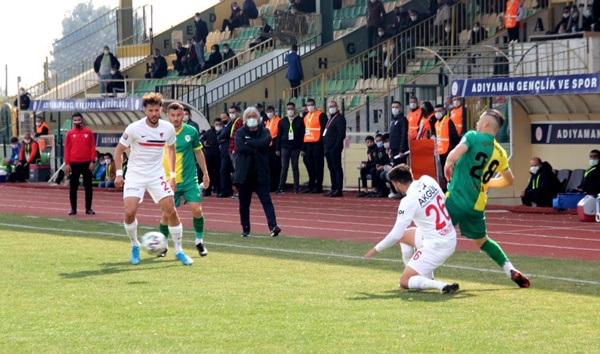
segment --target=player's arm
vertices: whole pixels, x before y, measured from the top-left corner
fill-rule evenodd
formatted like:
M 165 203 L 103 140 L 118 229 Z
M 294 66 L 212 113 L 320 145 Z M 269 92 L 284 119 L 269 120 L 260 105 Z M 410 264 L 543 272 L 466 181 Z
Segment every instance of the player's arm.
M 197 161 L 202 171 L 203 175 L 203 179 L 204 189 L 208 189 L 210 185 L 210 181 L 205 157 L 202 148 L 200 148 L 195 150 L 196 161 Z
M 514 182 L 514 176 L 509 167 L 505 170 L 500 172 L 500 176 L 497 177 L 490 180 L 488 184 L 488 188 L 501 188 L 509 186 L 513 184 Z
M 451 180 L 455 163 L 468 151 L 468 146 L 461 142 L 449 153 L 444 167 L 444 174 L 447 181 Z
M 176 160 L 176 155 L 175 144 L 170 144 L 172 145 L 167 145 L 166 151 L 167 153 L 167 162 L 170 173 L 169 178 L 169 182 L 172 190 L 175 191 L 176 189 L 176 174 L 175 170 Z
M 410 205 L 406 200 L 401 201 L 397 216 L 397 218 L 394 226 L 387 236 L 368 252 L 365 254 L 365 258 L 369 258 L 378 253 L 388 248 L 393 246 L 399 242 L 404 234 L 405 230 L 410 224 L 414 216 L 415 208 Z
M 116 171 L 116 175 L 114 183 L 115 183 L 115 187 L 120 188 L 123 186 L 123 180 L 124 182 L 123 176 L 122 165 L 123 161 L 122 160 L 122 156 L 123 152 L 127 149 L 127 147 L 121 143 L 118 143 L 114 153 L 114 159 Z

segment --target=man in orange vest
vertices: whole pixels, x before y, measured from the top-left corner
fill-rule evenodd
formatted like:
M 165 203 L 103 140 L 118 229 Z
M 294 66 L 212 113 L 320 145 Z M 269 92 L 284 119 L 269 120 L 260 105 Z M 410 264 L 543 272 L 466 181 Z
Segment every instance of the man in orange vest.
M 520 0 L 509 0 L 506 2 L 506 6 L 504 18 L 504 25 L 507 30 L 509 43 L 518 42 L 519 38 L 519 23 L 521 19 L 522 15 L 520 5 Z
M 272 140 L 269 146 L 269 157 L 270 179 L 270 191 L 273 192 L 277 190 L 280 175 L 281 171 L 281 158 L 276 155 L 276 147 L 275 140 L 278 134 L 278 128 L 281 118 L 276 115 L 274 106 L 266 106 L 266 113 L 267 119 L 263 123 L 265 127 L 269 130 Z
M 435 117 L 434 106 L 428 101 L 424 101 L 421 107 L 423 114 L 421 119 L 419 123 L 419 127 L 417 137 L 418 140 L 425 139 L 432 139 L 435 135 L 435 124 L 437 120 Z
M 458 133 L 454 123 L 450 116 L 446 114 L 446 111 L 443 105 L 436 105 L 434 110 L 437 121 L 435 125 L 437 146 L 437 153 L 439 157 L 440 165 L 438 169 L 439 171 L 443 171 L 446 161 L 448 155 L 451 150 L 460 143 L 460 136 Z M 445 186 L 445 182 L 441 185 Z
M 303 193 L 323 193 L 324 157 L 324 151 L 322 135 L 328 119 L 326 115 L 320 110 L 316 108 L 316 104 L 314 99 L 311 98 L 307 100 L 307 113 L 304 117 L 305 130 L 304 141 L 301 154 L 309 176 L 308 187 L 301 192 Z
M 410 110 L 407 116 L 408 124 L 408 136 L 409 140 L 416 140 L 419 128 L 419 124 L 423 115 L 423 110 L 419 107 L 417 98 L 413 96 L 409 100 L 409 106 Z
M 43 119 L 43 117 L 39 116 L 37 116 L 35 126 L 36 124 L 34 137 L 37 138 L 40 136 L 46 135 L 50 135 L 50 129 L 48 125 Z
M 459 136 L 463 134 L 463 108 L 461 98 L 457 96 L 453 96 L 453 104 L 454 108 L 451 110 L 450 114 L 450 118 L 454 124 L 454 125 Z

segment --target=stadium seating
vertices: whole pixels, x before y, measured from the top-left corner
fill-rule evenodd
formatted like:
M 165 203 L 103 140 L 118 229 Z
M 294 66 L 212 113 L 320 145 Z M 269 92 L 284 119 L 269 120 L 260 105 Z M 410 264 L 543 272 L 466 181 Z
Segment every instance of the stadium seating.
M 565 188 L 566 191 L 570 191 L 575 190 L 582 184 L 584 178 L 585 170 L 583 169 L 574 169 L 571 173 Z
M 563 190 L 565 190 L 572 172 L 570 169 L 562 169 L 558 171 L 557 176 L 558 179 L 561 184 Z

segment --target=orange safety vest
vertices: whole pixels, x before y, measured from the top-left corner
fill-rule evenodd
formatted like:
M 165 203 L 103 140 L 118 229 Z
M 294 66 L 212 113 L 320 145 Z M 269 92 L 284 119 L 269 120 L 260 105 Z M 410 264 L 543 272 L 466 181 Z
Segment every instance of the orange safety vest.
M 422 109 L 418 108 L 413 111 L 409 112 L 407 117 L 408 125 L 408 136 L 409 140 L 415 140 L 417 137 L 418 130 L 419 128 L 419 124 L 422 117 Z
M 453 122 L 459 135 L 462 135 L 462 128 L 463 114 L 463 110 L 462 105 L 460 106 L 455 108 L 451 111 L 450 118 Z
M 36 126 L 36 132 L 37 134 L 41 134 L 44 128 L 46 128 L 48 132 L 48 135 L 50 135 L 50 130 L 49 126 L 46 122 L 42 122 L 40 126 Z
M 278 134 L 278 125 L 281 119 L 281 118 L 275 115 L 273 118 L 265 122 L 264 125 L 270 132 L 272 139 L 269 146 L 272 146 Z
M 304 138 L 304 143 L 312 143 L 320 141 L 321 137 L 320 115 L 323 114 L 321 110 L 317 109 L 313 112 L 309 113 L 308 112 L 304 118 L 304 122 L 306 130 Z
M 450 140 L 449 125 L 448 123 L 451 118 L 446 114 L 441 120 L 437 121 L 435 125 L 437 141 L 437 151 L 438 155 L 443 155 L 449 153 Z
M 519 4 L 520 0 L 515 0 L 514 2 L 510 0 L 506 2 L 506 9 L 504 17 L 504 22 L 505 28 L 512 28 L 516 27 L 518 14 Z
M 433 113 L 427 117 L 423 116 L 420 121 L 419 124 L 419 128 L 417 138 L 418 140 L 423 139 L 431 139 L 432 137 L 431 125 L 429 124 L 430 118 L 435 114 Z

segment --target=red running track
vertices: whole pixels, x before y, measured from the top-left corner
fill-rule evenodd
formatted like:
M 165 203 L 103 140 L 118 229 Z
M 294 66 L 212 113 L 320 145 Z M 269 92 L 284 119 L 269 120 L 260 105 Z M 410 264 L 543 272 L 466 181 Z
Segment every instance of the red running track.
M 348 240 L 375 243 L 384 237 L 394 224 L 398 201 L 382 198 L 355 198 L 355 193 L 346 193 L 343 198 L 327 198 L 320 195 L 287 193 L 283 195 L 271 195 L 276 209 L 278 223 L 282 229 L 281 236 L 293 236 Z M 556 214 L 514 213 L 500 207 L 490 207 L 487 216 L 488 234 L 503 246 L 508 255 L 537 256 L 600 261 L 600 224 L 579 222 L 576 215 Z M 123 217 L 122 194 L 117 190 L 95 190 L 93 205 L 96 215 L 85 215 L 83 207 L 84 199 L 82 187 L 78 196 L 80 212 L 77 216 L 66 216 L 69 209 L 68 188 L 35 184 L 13 184 L 3 183 L 0 187 L 4 202 L 0 207 L 0 212 L 59 217 L 74 217 L 80 219 L 92 219 L 104 221 L 121 222 Z M 237 199 L 208 197 L 203 200 L 207 229 L 212 231 L 241 232 Z M 139 224 L 157 225 L 160 218 L 160 210 L 147 195 L 138 212 Z M 265 217 L 258 199 L 254 196 L 251 210 L 252 232 L 256 234 L 268 234 Z M 459 237 L 458 250 L 479 251 L 470 240 Z M 179 210 L 185 228 L 192 228 L 191 214 L 185 206 Z

